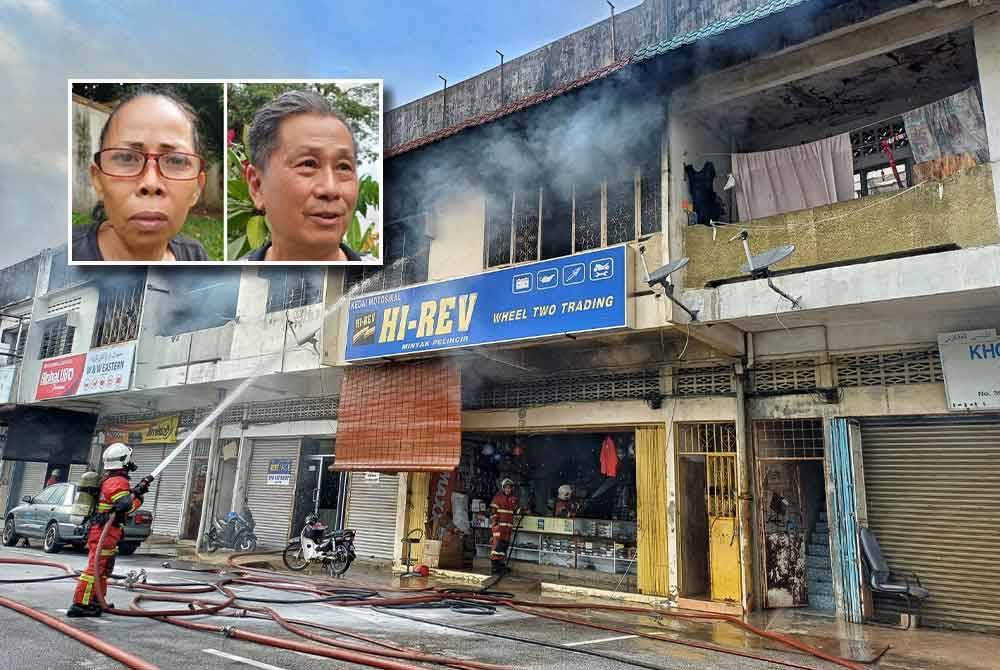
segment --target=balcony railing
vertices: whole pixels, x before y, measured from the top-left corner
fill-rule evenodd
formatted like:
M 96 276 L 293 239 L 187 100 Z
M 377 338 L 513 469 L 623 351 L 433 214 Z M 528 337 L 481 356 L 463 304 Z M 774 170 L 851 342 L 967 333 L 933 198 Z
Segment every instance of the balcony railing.
M 775 266 L 775 271 L 842 263 L 949 246 L 964 248 L 1000 243 L 991 166 L 984 163 L 939 181 L 924 182 L 906 191 L 879 195 L 728 225 L 713 236 L 713 230 L 704 226 L 690 226 L 684 230 L 685 255 L 690 258 L 684 283 L 687 288 L 701 288 L 711 282 L 741 276 L 740 267 L 745 261 L 742 245 L 728 241 L 738 230 L 749 229 L 752 248 L 756 252 L 786 244 L 795 244 L 796 250 L 792 256 Z

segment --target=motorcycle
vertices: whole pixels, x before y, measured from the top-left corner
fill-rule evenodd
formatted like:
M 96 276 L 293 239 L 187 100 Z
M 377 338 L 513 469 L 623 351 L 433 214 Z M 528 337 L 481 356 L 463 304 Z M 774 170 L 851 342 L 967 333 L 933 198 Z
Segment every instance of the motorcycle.
M 251 552 L 256 549 L 258 539 L 254 533 L 255 523 L 251 510 L 247 506 L 243 515 L 231 512 L 224 518 L 213 519 L 212 526 L 207 533 L 205 545 L 208 552 L 215 552 L 219 547 L 233 549 L 242 552 Z
M 321 563 L 331 577 L 338 577 L 343 575 L 356 557 L 354 546 L 355 530 L 330 530 L 328 526 L 321 521 L 317 515 L 313 514 L 306 517 L 306 522 L 298 538 L 290 540 L 283 553 L 283 561 L 287 568 L 294 571 L 302 571 L 311 563 Z

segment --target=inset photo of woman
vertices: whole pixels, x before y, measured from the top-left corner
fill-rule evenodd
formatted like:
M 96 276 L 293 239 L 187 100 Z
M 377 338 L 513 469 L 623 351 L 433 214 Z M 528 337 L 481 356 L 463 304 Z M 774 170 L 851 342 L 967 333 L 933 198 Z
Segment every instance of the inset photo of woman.
M 217 262 L 224 261 L 224 84 L 220 82 L 71 82 L 70 119 L 70 264 L 141 264 Z
M 227 259 L 253 263 L 326 264 L 382 263 L 380 196 L 382 176 L 382 83 L 378 80 L 330 80 L 305 82 L 253 81 L 228 84 L 227 191 Z

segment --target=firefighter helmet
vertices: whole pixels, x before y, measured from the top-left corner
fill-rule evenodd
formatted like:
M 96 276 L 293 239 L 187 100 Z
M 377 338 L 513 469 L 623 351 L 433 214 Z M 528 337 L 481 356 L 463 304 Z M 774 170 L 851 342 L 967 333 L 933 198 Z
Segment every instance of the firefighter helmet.
M 102 456 L 103 465 L 105 470 L 116 470 L 120 469 L 133 470 L 138 469 L 132 459 L 133 449 L 122 443 L 117 442 L 110 445 L 104 452 Z
M 558 496 L 559 500 L 565 501 L 570 500 L 573 496 L 574 491 L 573 486 L 568 484 L 564 484 L 558 488 Z
M 513 487 L 514 483 L 512 479 L 508 477 L 503 479 L 500 484 L 501 488 L 508 486 L 509 486 Z

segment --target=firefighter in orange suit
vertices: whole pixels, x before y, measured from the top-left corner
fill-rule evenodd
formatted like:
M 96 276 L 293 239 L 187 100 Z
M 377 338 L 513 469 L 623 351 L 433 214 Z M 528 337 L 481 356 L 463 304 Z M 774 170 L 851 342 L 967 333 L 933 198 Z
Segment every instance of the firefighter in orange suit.
M 513 493 L 514 482 L 509 478 L 504 478 L 501 483 L 501 491 L 494 496 L 490 504 L 492 537 L 490 558 L 492 574 L 502 574 L 505 569 L 505 563 L 508 549 L 512 540 L 514 529 L 514 516 L 521 513 L 518 507 L 518 499 Z
M 105 473 L 100 489 L 96 512 L 90 523 L 87 540 L 88 546 L 88 563 L 79 578 L 72 605 L 67 612 L 68 617 L 81 617 L 100 616 L 102 610 L 94 592 L 95 574 L 101 574 L 106 579 L 112 575 L 118 543 L 123 534 L 121 525 L 125 518 L 139 508 L 153 478 L 147 477 L 134 487 L 130 489 L 129 472 L 135 470 L 136 466 L 132 460 L 132 449 L 121 443 L 114 443 L 107 448 L 102 457 Z M 115 520 L 107 534 L 103 544 L 98 544 L 104 526 L 110 518 Z M 106 596 L 106 581 L 102 581 L 102 596 Z

